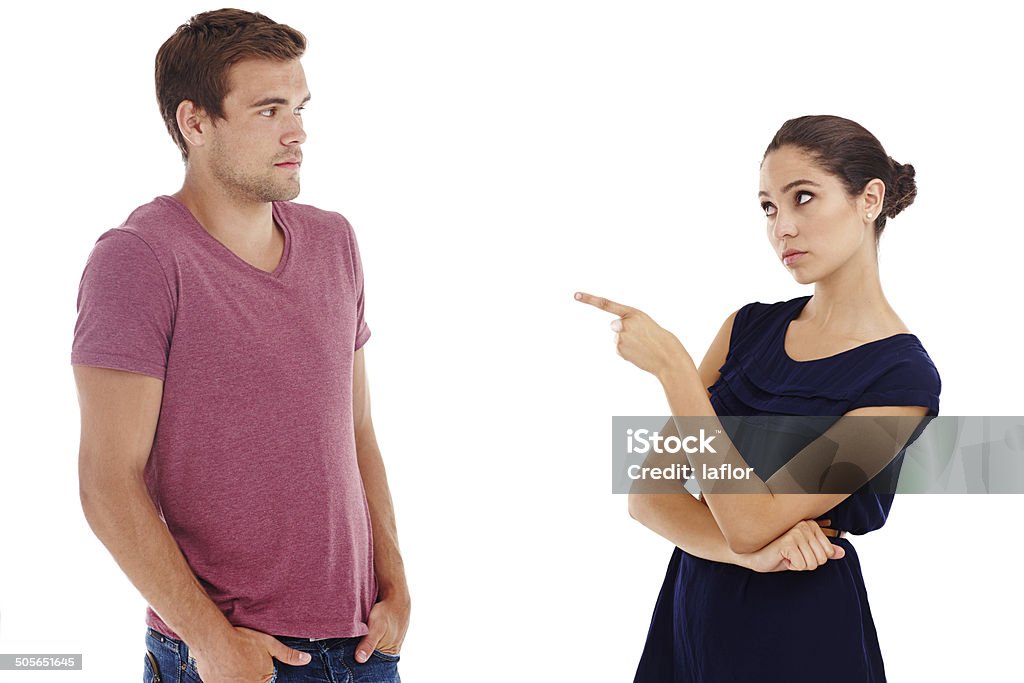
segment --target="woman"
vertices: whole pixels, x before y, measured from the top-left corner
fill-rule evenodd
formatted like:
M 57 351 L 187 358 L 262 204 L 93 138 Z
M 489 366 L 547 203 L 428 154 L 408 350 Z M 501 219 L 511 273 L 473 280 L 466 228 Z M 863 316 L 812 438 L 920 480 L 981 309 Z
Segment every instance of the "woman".
M 808 116 L 786 121 L 767 148 L 761 165 L 760 200 L 766 216 L 768 237 L 782 264 L 800 284 L 814 284 L 814 294 L 775 304 L 749 303 L 728 317 L 698 369 L 679 340 L 637 309 L 579 292 L 575 298 L 621 316 L 613 322 L 619 354 L 661 380 L 673 416 L 756 415 L 884 415 L 916 418 L 937 414 L 941 379 L 919 339 L 908 330 L 882 294 L 876 246 L 886 222 L 911 203 L 916 195 L 913 166 L 895 163 L 872 134 L 852 121 L 832 116 Z M 630 515 L 676 544 L 636 675 L 635 682 L 885 681 L 885 672 L 857 555 L 845 533 L 863 534 L 883 526 L 893 497 L 865 484 L 853 492 L 782 496 L 759 477 L 755 494 L 735 495 L 704 493 L 704 504 L 688 495 L 630 495 Z M 901 462 L 902 450 L 872 481 L 894 476 Z M 757 454 L 740 450 L 754 465 Z

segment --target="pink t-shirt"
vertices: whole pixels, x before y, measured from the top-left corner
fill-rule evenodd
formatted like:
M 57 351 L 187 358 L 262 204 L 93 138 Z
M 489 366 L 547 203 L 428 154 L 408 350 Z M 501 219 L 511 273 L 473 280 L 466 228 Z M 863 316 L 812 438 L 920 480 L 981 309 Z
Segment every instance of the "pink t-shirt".
M 274 202 L 273 216 L 285 235 L 284 255 L 273 274 L 248 264 L 206 232 L 182 203 L 166 195 L 136 209 L 121 227 L 105 232 L 93 247 L 81 279 L 71 364 L 112 368 L 151 375 L 164 381 L 159 421 L 144 476 L 150 496 L 201 585 L 231 623 L 272 634 L 314 638 L 359 636 L 367 633 L 367 616 L 376 599 L 370 518 L 356 457 L 352 407 L 353 356 L 371 334 L 363 319 L 363 279 L 356 241 L 350 225 L 342 215 L 291 202 Z M 172 637 L 178 636 L 149 608 L 146 624 Z

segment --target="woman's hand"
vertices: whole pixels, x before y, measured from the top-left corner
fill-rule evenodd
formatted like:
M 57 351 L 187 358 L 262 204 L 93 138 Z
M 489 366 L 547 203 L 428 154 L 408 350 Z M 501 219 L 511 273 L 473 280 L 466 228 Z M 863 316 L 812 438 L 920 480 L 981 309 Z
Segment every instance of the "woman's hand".
M 758 551 L 745 555 L 747 568 L 757 572 L 764 573 L 790 570 L 799 571 L 814 570 L 829 560 L 840 559 L 845 556 L 845 550 L 842 546 L 831 543 L 828 536 L 823 533 L 822 528 L 830 525 L 830 520 L 805 520 L 798 523 L 790 530 Z
M 618 316 L 610 325 L 616 333 L 616 348 L 620 356 L 642 369 L 653 374 L 660 379 L 668 371 L 680 362 L 692 361 L 682 343 L 672 334 L 660 326 L 642 311 L 599 297 L 577 291 L 574 299 Z

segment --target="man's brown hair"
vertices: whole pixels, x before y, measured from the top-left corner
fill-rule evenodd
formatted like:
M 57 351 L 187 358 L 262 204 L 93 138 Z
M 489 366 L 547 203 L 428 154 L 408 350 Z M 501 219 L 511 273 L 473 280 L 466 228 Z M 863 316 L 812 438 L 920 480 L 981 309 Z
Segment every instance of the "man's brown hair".
M 223 9 L 195 15 L 178 29 L 159 49 L 155 62 L 156 93 L 162 116 L 169 133 L 180 149 L 184 161 L 188 159 L 188 145 L 177 125 L 176 112 L 182 100 L 189 100 L 216 120 L 224 118 L 223 102 L 228 90 L 228 73 L 232 65 L 245 59 L 260 58 L 287 61 L 301 57 L 306 47 L 306 40 L 302 33 L 286 25 L 277 23 L 262 14 L 235 9 Z

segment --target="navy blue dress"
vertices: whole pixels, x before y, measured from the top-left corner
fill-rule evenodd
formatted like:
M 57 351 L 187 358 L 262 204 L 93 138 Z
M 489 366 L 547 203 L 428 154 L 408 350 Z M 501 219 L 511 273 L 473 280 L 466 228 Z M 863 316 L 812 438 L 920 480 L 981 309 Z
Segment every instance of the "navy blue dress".
M 846 556 L 808 572 L 759 573 L 734 565 L 705 560 L 675 548 L 656 606 L 634 683 L 839 682 L 860 683 L 885 681 L 884 667 L 857 554 L 848 537 L 831 540 L 845 548 Z M 802 362 L 791 359 L 784 350 L 785 333 L 811 296 L 771 304 L 751 303 L 740 309 L 735 317 L 729 350 L 718 381 L 710 388 L 711 402 L 718 415 L 796 415 L 837 416 L 865 406 L 926 406 L 930 416 L 939 414 L 940 376 L 918 337 L 900 333 L 826 358 Z M 879 478 L 897 476 L 903 452 L 887 469 L 824 515 L 834 528 L 861 535 L 883 526 L 894 496 L 871 491 Z M 738 449 L 761 478 L 766 480 L 779 465 L 757 461 L 756 449 Z

